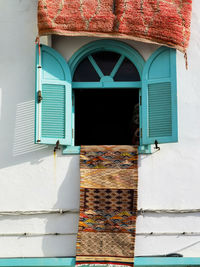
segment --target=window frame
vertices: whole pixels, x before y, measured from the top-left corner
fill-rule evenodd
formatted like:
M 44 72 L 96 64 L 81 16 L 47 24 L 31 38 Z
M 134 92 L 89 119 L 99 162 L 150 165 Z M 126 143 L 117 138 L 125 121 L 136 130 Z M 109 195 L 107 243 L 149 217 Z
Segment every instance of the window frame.
M 145 65 L 145 61 L 143 57 L 133 48 L 127 44 L 120 41 L 110 40 L 98 40 L 85 45 L 73 54 L 68 63 L 71 72 L 72 80 L 73 81 L 73 76 L 78 65 L 84 58 L 88 57 L 93 66 L 101 78 L 99 82 L 76 82 L 72 82 L 72 145 L 68 146 L 63 149 L 63 154 L 80 154 L 80 147 L 75 145 L 75 140 L 74 136 L 75 132 L 75 103 L 74 90 L 79 89 L 90 88 L 95 89 L 106 88 L 110 89 L 123 88 L 139 88 L 139 99 L 141 99 L 142 79 L 143 70 Z M 109 76 L 104 76 L 98 66 L 94 66 L 95 64 L 91 55 L 91 54 L 102 51 L 106 51 L 115 52 L 121 55 L 118 61 L 122 63 L 123 59 L 127 58 L 134 64 L 138 71 L 140 77 L 140 81 L 126 82 L 119 82 L 111 81 Z M 149 145 L 139 145 L 139 153 L 151 153 L 151 146 Z M 141 103 L 139 103 L 139 126 L 141 129 L 142 121 L 142 116 Z M 141 136 L 140 134 L 140 144 L 142 143 Z M 117 67 L 117 62 L 113 70 Z M 113 74 L 111 71 L 111 76 Z

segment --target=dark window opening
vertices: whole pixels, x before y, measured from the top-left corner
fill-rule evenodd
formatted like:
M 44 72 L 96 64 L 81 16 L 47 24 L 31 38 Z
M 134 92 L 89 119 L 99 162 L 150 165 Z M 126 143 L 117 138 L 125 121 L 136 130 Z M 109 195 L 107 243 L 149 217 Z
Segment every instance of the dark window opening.
M 120 56 L 121 55 L 114 52 L 106 51 L 102 51 L 92 54 L 92 55 L 95 61 L 100 68 L 104 75 L 108 75 L 109 76 L 118 60 L 119 60 Z
M 126 57 L 120 66 L 114 78 L 114 81 L 140 81 L 140 76 L 138 71 L 135 65 L 127 58 Z
M 75 145 L 130 145 L 139 144 L 139 89 L 76 89 L 75 91 Z
M 85 58 L 85 59 L 81 61 L 76 69 L 76 70 L 73 77 L 73 81 L 76 82 L 98 82 L 100 79 L 97 73 L 90 62 L 88 58 Z

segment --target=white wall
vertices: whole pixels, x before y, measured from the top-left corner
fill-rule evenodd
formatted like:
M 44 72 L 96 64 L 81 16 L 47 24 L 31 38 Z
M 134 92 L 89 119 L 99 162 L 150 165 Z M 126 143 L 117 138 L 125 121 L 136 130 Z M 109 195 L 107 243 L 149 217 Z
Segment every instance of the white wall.
M 55 161 L 53 155 L 53 146 L 34 145 L 34 74 L 35 52 L 34 43 L 37 32 L 36 22 L 37 6 L 37 0 L 0 0 L 0 30 L 1 34 L 0 49 L 0 163 L 0 211 L 66 209 L 78 209 L 79 197 L 79 156 L 63 156 L 59 150 Z M 200 110 L 200 92 L 198 83 L 200 64 L 200 20 L 199 16 L 200 4 L 198 0 L 193 0 L 192 33 L 190 46 L 188 50 L 189 70 L 185 71 L 185 62 L 182 54 L 178 52 L 177 58 L 178 64 L 178 89 L 179 143 L 162 145 L 160 152 L 150 155 L 140 156 L 139 169 L 139 208 L 149 208 L 153 209 L 170 208 L 183 209 L 200 208 L 199 180 L 200 166 L 199 162 L 200 154 L 200 122 L 199 118 Z M 76 235 L 24 237 L 14 236 L 1 237 L 1 233 L 51 233 L 55 232 L 64 233 L 77 233 L 78 214 L 54 215 L 10 216 L 0 216 L 0 257 L 75 256 L 75 249 Z M 174 252 L 179 252 L 188 257 L 198 257 L 200 253 L 200 236 L 182 237 L 178 236 L 152 237 L 136 236 L 136 256 L 141 255 L 162 254 Z M 138 217 L 137 226 L 137 232 L 167 232 L 200 231 L 200 214 L 180 215 L 164 215 L 147 214 Z M 52 45 L 68 60 L 75 51 L 94 38 L 64 37 L 55 37 Z M 133 42 L 127 42 L 142 54 L 146 59 L 158 46 Z

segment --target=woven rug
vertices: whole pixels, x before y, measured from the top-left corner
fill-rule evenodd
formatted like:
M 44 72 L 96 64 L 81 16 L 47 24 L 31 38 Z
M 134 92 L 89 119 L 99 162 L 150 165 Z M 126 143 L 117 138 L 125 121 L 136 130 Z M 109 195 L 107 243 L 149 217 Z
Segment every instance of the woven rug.
M 183 52 L 188 48 L 190 34 L 190 24 L 192 4 L 192 0 L 38 0 L 38 25 L 39 35 L 54 34 L 70 36 L 89 36 L 119 38 L 129 39 L 146 42 L 161 44 L 176 48 Z
M 137 207 L 137 193 L 138 171 L 138 152 L 136 146 L 82 146 L 80 156 L 81 185 L 80 186 L 80 215 L 77 242 L 76 265 L 89 266 L 134 266 L 134 253 L 135 231 Z

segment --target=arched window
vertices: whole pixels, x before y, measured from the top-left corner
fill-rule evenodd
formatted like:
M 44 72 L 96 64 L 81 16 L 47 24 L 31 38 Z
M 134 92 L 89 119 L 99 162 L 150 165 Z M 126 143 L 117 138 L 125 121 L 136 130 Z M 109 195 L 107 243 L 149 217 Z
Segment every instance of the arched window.
M 135 144 L 139 145 L 139 92 L 140 88 L 138 86 L 141 79 L 138 71 L 135 65 L 126 57 L 122 54 L 110 51 L 99 51 L 90 54 L 79 63 L 73 75 L 73 102 L 75 113 L 75 130 L 74 141 L 75 145 L 128 145 Z
M 176 93 L 176 53 L 174 49 L 163 47 L 159 48 L 146 62 L 138 52 L 128 45 L 122 42 L 110 40 L 101 40 L 87 44 L 76 52 L 68 63 L 54 49 L 41 45 L 41 55 L 37 54 L 36 109 L 36 142 L 53 144 L 57 140 L 61 144 L 66 145 L 63 153 L 79 153 L 79 145 L 98 145 L 103 144 L 112 145 L 139 144 L 141 152 L 148 152 L 149 144 L 172 142 L 177 142 L 177 116 Z

